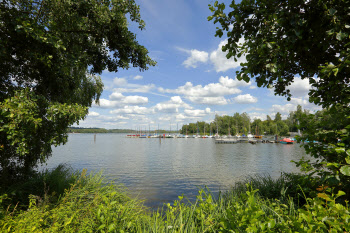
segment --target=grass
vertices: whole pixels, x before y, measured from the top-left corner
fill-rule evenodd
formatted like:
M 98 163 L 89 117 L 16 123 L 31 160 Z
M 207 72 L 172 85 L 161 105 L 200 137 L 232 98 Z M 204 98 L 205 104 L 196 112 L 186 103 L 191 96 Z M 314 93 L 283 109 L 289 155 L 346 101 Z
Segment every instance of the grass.
M 44 201 L 52 203 L 55 203 L 65 191 L 67 189 L 76 182 L 79 176 L 79 172 L 73 170 L 67 165 L 62 164 L 51 170 L 46 170 L 37 173 L 25 181 L 20 182 L 12 185 L 8 187 L 2 187 L 0 190 L 0 194 L 6 194 L 6 198 L 3 198 L 2 206 L 12 209 L 16 206 L 16 208 L 22 209 L 26 209 L 29 204 L 29 195 L 36 196 L 40 202 Z M 51 200 L 46 200 L 49 198 Z
M 314 177 L 306 175 L 300 174 L 285 173 L 281 173 L 281 176 L 275 179 L 268 175 L 260 175 L 250 176 L 243 180 L 234 184 L 232 188 L 229 192 L 222 194 L 229 198 L 229 196 L 243 194 L 249 189 L 245 184 L 250 184 L 254 189 L 258 189 L 257 195 L 263 198 L 267 199 L 278 200 L 282 203 L 289 203 L 291 198 L 296 206 L 303 206 L 306 202 L 306 197 L 317 197 L 316 189 L 321 185 L 318 179 Z
M 200 190 L 195 202 L 189 204 L 185 197 L 181 196 L 171 204 L 166 204 L 163 209 L 153 212 L 143 206 L 141 201 L 129 197 L 126 188 L 121 185 L 112 183 L 106 185 L 101 173 L 87 175 L 85 171 L 78 175 L 63 166 L 59 169 L 43 173 L 41 180 L 46 186 L 41 184 L 40 188 L 50 187 L 50 191 L 41 191 L 43 196 L 29 195 L 27 209 L 15 209 L 9 212 L 3 207 L 0 222 L 0 232 L 7 232 L 231 232 L 335 232 L 339 231 L 348 232 L 350 228 L 349 206 L 337 203 L 335 199 L 344 194 L 340 193 L 335 194 L 324 192 L 318 193 L 318 197 L 305 197 L 305 205 L 299 206 L 294 203 L 293 198 L 287 195 L 289 187 L 300 180 L 300 176 L 284 174 L 280 179 L 274 180 L 266 176 L 248 178 L 247 184 L 237 184 L 230 192 L 224 193 L 215 198 L 206 190 Z M 0 202 L 5 200 L 2 194 Z M 64 187 L 64 193 L 59 194 Z M 39 182 L 38 177 L 34 183 Z

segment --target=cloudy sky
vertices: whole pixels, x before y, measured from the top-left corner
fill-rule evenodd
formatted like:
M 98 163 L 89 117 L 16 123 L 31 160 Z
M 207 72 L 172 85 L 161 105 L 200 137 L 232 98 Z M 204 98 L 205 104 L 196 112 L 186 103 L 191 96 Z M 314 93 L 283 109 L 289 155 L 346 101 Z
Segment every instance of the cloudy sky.
M 297 78 L 290 88 L 293 95 L 292 100 L 288 102 L 285 97 L 274 96 L 273 91 L 265 88 L 258 88 L 253 80 L 249 83 L 237 80 L 234 72 L 240 68 L 240 62 L 244 61 L 244 56 L 236 61 L 226 59 L 225 54 L 221 50 L 221 46 L 226 43 L 226 38 L 214 38 L 216 26 L 212 22 L 208 22 L 207 18 L 211 13 L 207 6 L 212 1 L 198 0 L 138 0 L 141 10 L 141 16 L 146 23 L 146 30 L 140 31 L 135 27 L 131 25 L 137 35 L 137 40 L 148 49 L 152 58 L 157 61 L 157 65 L 144 72 L 134 68 L 127 70 L 121 70 L 117 73 L 102 72 L 101 77 L 105 86 L 99 105 L 95 105 L 89 109 L 89 115 L 85 120 L 80 122 L 79 127 L 98 127 L 110 129 L 129 129 L 144 128 L 158 129 L 158 123 L 161 129 L 175 129 L 183 124 L 199 121 L 211 122 L 216 114 L 223 115 L 232 115 L 236 112 L 242 113 L 247 112 L 251 119 L 258 118 L 265 120 L 267 114 L 273 118 L 276 112 L 280 112 L 284 118 L 299 104 L 308 109 L 313 110 L 318 109 L 308 102 L 307 94 L 310 87 L 308 81 Z

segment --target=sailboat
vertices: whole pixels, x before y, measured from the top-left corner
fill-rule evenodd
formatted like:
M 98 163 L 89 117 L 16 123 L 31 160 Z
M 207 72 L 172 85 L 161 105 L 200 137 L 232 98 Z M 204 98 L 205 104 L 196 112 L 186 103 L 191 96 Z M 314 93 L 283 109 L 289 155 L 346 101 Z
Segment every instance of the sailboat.
M 205 133 L 205 122 L 204 124 L 204 133 L 202 137 L 203 138 L 208 138 L 208 137 Z
M 247 136 L 249 138 L 253 138 L 254 137 L 251 133 L 250 122 L 249 124 L 249 132 Z
M 256 124 L 256 131 L 255 138 L 260 139 L 263 137 L 260 135 L 259 134 L 258 127 Z

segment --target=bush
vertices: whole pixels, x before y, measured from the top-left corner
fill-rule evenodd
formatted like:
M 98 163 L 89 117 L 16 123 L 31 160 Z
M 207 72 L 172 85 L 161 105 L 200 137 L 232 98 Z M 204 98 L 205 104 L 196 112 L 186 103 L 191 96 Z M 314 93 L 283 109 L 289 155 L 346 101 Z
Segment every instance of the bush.
M 31 195 L 28 211 L 21 210 L 15 213 L 4 213 L 0 221 L 0 232 L 7 232 L 350 232 L 350 215 L 348 205 L 337 204 L 336 199 L 344 195 L 344 191 L 333 194 L 331 189 L 322 190 L 314 198 L 306 197 L 304 206 L 297 207 L 291 199 L 270 199 L 262 197 L 264 193 L 275 195 L 279 187 L 291 181 L 285 178 L 275 182 L 269 178 L 265 177 L 260 187 L 276 185 L 270 192 L 254 189 L 252 184 L 245 185 L 244 190 L 222 194 L 218 198 L 214 198 L 209 191 L 200 190 L 195 203 L 190 203 L 182 196 L 172 204 L 168 203 L 161 210 L 152 212 L 145 208 L 140 201 L 129 198 L 125 187 L 111 183 L 105 186 L 101 173 L 86 175 L 86 171 L 84 171 L 70 188 L 65 190 L 64 195 L 55 203 L 40 202 L 36 196 Z M 295 176 L 292 176 L 291 180 L 296 181 Z
M 16 207 L 17 208 L 26 209 L 29 204 L 29 195 L 36 196 L 39 202 L 55 203 L 64 192 L 68 188 L 78 180 L 79 174 L 78 172 L 73 172 L 72 168 L 60 163 L 55 169 L 34 173 L 32 177 L 26 180 L 19 182 L 15 183 L 8 187 L 2 187 L 0 194 L 7 194 L 2 198 L 3 202 L 0 204 L 4 208 L 9 208 L 11 210 Z
M 255 189 L 257 189 L 257 195 L 265 199 L 278 200 L 282 203 L 288 203 L 292 199 L 294 203 L 298 206 L 303 206 L 306 202 L 306 198 L 312 198 L 316 197 L 317 193 L 317 189 L 321 184 L 318 178 L 307 175 L 288 173 L 282 173 L 279 178 L 275 179 L 268 175 L 260 175 L 250 176 L 240 182 L 235 183 L 235 184 L 229 192 L 223 194 L 227 198 L 231 198 L 228 196 L 234 196 L 244 194 L 249 191 L 246 185 L 248 182 Z

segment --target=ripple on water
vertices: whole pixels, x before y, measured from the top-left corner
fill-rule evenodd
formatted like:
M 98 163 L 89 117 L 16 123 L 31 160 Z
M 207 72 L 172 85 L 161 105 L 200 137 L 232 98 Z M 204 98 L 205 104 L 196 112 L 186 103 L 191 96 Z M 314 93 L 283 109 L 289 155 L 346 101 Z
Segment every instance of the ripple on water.
M 172 202 L 180 195 L 184 194 L 191 200 L 196 197 L 199 187 L 208 186 L 212 192 L 216 193 L 220 190 L 226 190 L 236 182 L 250 175 L 261 174 L 268 174 L 276 178 L 283 172 L 299 172 L 291 160 L 298 160 L 305 155 L 304 149 L 297 144 L 292 145 L 270 144 L 260 144 L 252 145 L 248 143 L 228 144 L 215 144 L 213 139 L 143 139 L 127 138 L 121 134 L 98 134 L 94 143 L 94 134 L 70 134 L 67 144 L 53 149 L 53 156 L 47 161 L 47 167 L 52 168 L 61 163 L 69 164 L 75 169 L 81 169 L 86 168 L 90 171 L 98 171 L 103 170 L 105 177 L 109 180 L 116 180 L 126 185 L 132 194 L 146 200 L 146 204 L 154 208 L 160 207 L 165 202 Z

